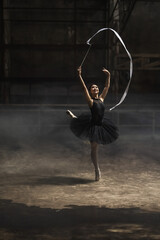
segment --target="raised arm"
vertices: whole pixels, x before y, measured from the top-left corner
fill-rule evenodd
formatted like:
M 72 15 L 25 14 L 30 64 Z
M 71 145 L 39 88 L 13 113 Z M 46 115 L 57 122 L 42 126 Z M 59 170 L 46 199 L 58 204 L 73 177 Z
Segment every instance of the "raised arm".
M 104 89 L 103 90 L 100 96 L 99 97 L 103 102 L 108 92 L 110 85 L 110 73 L 107 69 L 103 68 L 102 70 L 107 76 L 105 83 Z
M 81 72 L 82 71 L 81 66 L 77 69 L 78 71 L 78 72 L 81 84 L 86 98 L 87 102 L 90 108 L 91 106 L 92 108 L 93 102 L 93 100 L 90 95 L 85 83 L 82 77 Z

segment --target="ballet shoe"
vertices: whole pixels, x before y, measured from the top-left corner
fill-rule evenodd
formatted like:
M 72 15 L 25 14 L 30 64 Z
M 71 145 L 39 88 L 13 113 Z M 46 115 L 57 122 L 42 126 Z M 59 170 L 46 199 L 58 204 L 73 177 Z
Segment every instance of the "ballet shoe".
M 69 110 L 66 111 L 66 112 L 69 116 L 73 118 L 78 118 Z
M 95 170 L 95 181 L 99 181 L 101 178 L 101 172 L 99 168 Z
M 67 110 L 66 113 L 67 114 L 71 117 L 73 118 L 74 117 L 72 112 L 69 110 Z
M 69 110 L 67 110 L 66 113 L 67 114 L 71 116 L 71 111 Z

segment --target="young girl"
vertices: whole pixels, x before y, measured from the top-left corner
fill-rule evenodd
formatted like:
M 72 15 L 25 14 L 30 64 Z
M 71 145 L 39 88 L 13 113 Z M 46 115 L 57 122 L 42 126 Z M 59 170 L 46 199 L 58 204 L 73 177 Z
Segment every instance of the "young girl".
M 106 75 L 107 76 L 104 88 L 101 94 L 99 96 L 99 89 L 97 85 L 96 84 L 92 84 L 87 90 L 87 88 L 81 74 L 81 67 L 79 67 L 78 70 L 80 80 L 86 99 L 86 100 L 91 111 L 91 114 L 82 114 L 78 117 L 73 114 L 70 110 L 67 110 L 67 114 L 71 115 L 72 120 L 70 126 L 73 133 L 78 137 L 82 139 L 87 139 L 90 141 L 91 147 L 91 158 L 94 165 L 95 171 L 95 181 L 99 181 L 101 177 L 101 173 L 99 168 L 98 159 L 98 144 L 108 144 L 114 141 L 118 138 L 118 130 L 116 126 L 108 119 L 104 116 L 105 109 L 104 100 L 108 92 L 108 90 L 110 86 L 110 73 L 107 69 L 103 68 L 102 70 Z

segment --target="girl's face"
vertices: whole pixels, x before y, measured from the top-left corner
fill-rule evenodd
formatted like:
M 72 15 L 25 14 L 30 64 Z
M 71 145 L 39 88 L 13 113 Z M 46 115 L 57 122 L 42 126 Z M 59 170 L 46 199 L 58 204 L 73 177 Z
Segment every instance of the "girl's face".
M 93 84 L 90 88 L 90 92 L 93 97 L 95 97 L 98 93 L 99 95 L 99 89 L 97 85 Z

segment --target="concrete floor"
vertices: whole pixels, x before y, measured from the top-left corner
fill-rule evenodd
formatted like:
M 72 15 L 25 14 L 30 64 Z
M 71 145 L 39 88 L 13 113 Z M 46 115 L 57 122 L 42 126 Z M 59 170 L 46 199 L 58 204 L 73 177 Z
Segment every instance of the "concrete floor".
M 124 138 L 120 137 L 115 143 L 105 146 L 100 146 L 99 153 L 100 165 L 102 173 L 102 179 L 99 183 L 94 181 L 94 171 L 89 154 L 89 143 L 84 143 L 76 138 L 69 138 L 68 141 L 61 142 L 45 139 L 28 143 L 21 142 L 1 143 L 0 150 L 1 157 L 0 160 L 1 165 L 0 174 L 0 240 L 79 240 L 81 239 L 86 240 L 91 239 L 95 240 L 112 239 L 116 240 L 121 239 L 130 239 L 145 240 L 160 239 L 160 157 L 159 148 L 160 140 L 148 138 L 132 139 Z

